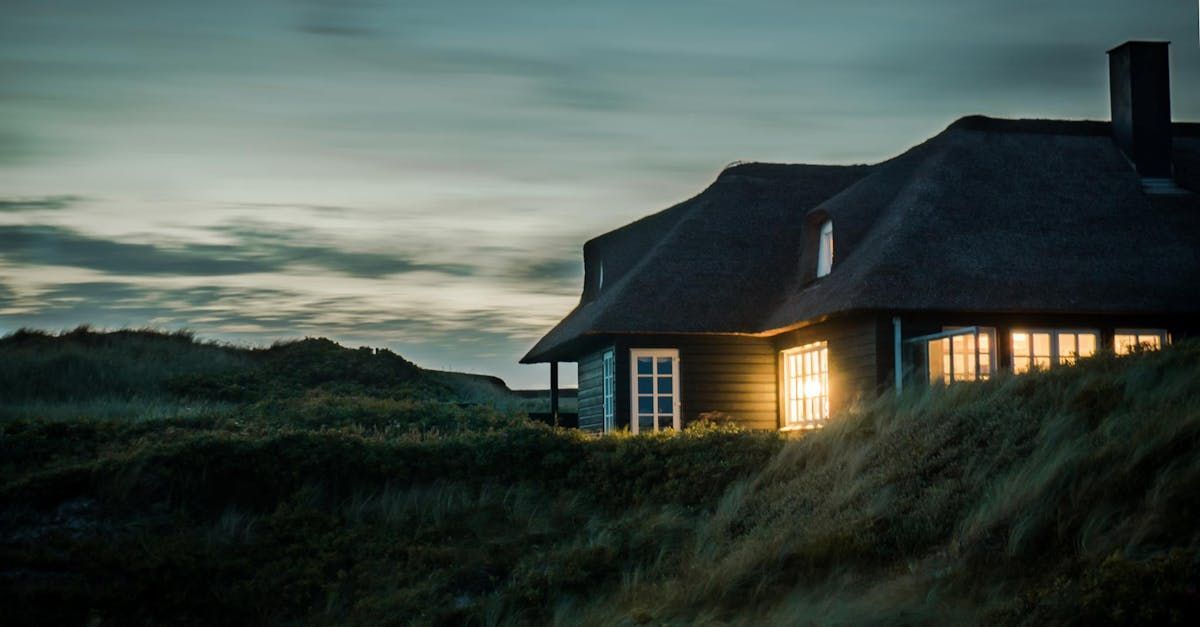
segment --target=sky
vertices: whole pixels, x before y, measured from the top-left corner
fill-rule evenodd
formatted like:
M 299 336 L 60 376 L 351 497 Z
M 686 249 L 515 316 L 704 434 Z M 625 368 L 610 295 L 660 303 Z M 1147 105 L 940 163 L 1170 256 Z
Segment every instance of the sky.
M 425 367 L 496 374 L 515 387 L 547 387 L 547 366 L 517 366 L 524 352 L 579 301 L 583 243 L 589 238 L 692 196 L 734 160 L 828 163 L 870 163 L 898 154 L 964 115 L 1108 119 L 1106 50 L 1128 39 L 1172 40 L 1174 118 L 1200 121 L 1200 34 L 1196 0 L 821 0 L 591 0 L 442 0 L 435 2 L 364 0 L 0 0 L 0 335 L 24 327 L 60 330 L 77 326 L 191 328 L 201 338 L 257 345 L 306 336 L 392 349 Z M 573 385 L 575 368 L 563 367 L 563 383 Z

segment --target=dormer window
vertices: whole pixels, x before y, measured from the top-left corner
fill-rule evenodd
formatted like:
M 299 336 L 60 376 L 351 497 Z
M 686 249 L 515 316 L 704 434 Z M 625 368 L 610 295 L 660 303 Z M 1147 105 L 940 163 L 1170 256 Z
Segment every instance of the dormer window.
M 817 266 L 816 277 L 820 278 L 829 274 L 831 270 L 833 259 L 833 233 L 831 220 L 827 220 L 821 225 L 818 247 Z

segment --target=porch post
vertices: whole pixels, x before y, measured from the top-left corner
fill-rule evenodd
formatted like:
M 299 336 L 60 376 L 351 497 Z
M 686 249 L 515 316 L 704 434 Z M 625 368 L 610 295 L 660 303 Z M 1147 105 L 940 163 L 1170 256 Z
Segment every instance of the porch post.
M 894 385 L 897 394 L 901 392 L 903 387 L 902 335 L 901 320 L 899 316 L 892 317 L 893 329 L 893 351 Z
M 552 361 L 550 364 L 550 409 L 552 421 L 554 426 L 559 426 L 559 384 L 558 377 L 559 373 L 558 362 Z

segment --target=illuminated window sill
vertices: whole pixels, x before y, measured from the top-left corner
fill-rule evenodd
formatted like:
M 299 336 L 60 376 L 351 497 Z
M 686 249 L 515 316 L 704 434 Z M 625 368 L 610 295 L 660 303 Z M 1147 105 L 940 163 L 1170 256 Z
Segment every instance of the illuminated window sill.
M 785 432 L 808 431 L 821 429 L 825 426 L 823 422 L 810 425 L 792 425 L 781 427 L 778 431 Z

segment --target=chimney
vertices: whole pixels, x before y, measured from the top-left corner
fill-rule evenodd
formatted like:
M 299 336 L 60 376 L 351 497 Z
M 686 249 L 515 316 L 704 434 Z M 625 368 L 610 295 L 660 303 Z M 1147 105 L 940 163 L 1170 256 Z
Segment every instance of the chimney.
M 1171 152 L 1172 148 L 1168 42 L 1129 41 L 1109 51 L 1110 87 L 1113 137 L 1116 143 L 1130 160 L 1142 178 L 1171 178 L 1172 174 Z

